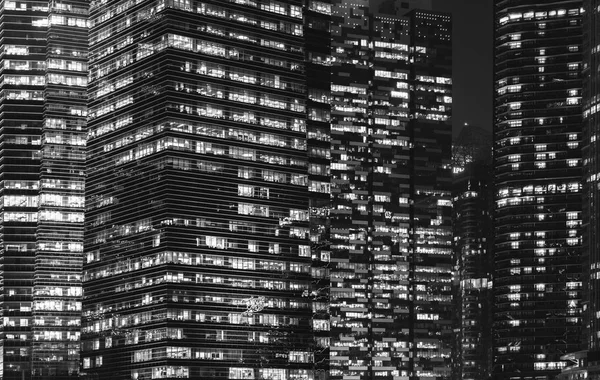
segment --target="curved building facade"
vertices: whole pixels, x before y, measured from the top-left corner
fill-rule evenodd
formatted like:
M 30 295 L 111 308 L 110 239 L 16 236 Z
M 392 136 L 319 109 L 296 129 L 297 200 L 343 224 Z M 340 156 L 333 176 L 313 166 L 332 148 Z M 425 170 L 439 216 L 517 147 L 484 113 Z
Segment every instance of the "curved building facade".
M 494 375 L 496 379 L 550 379 L 568 364 L 560 357 L 581 347 L 582 307 L 581 226 L 581 142 L 582 132 L 581 101 L 581 81 L 582 1 L 504 1 L 495 1 L 495 123 L 494 127 L 495 213 L 494 293 L 495 301 L 494 323 Z

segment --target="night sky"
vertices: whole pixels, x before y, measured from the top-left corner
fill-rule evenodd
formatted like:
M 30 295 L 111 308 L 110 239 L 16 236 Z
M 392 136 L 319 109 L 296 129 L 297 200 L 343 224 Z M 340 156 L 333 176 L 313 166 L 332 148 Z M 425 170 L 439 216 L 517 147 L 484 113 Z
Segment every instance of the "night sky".
M 434 0 L 434 9 L 453 13 L 453 128 L 455 137 L 465 122 L 492 131 L 492 91 L 493 17 L 493 2 L 488 0 Z

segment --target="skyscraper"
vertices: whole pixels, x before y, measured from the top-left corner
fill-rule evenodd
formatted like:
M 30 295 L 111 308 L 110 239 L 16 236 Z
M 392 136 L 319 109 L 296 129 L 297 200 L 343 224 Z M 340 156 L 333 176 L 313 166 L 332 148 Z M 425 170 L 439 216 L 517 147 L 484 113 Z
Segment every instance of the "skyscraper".
M 300 380 L 313 378 L 313 310 L 309 216 L 306 88 L 302 1 L 294 1 L 114 1 L 95 2 L 91 7 L 90 64 L 91 74 L 86 233 L 86 259 L 84 274 L 83 370 L 88 378 L 113 379 L 187 378 Z M 329 150 L 315 148 L 310 154 L 325 156 Z M 327 325 L 316 328 L 327 332 Z
M 526 0 L 512 1 L 496 0 L 495 5 L 495 117 L 494 134 L 495 204 L 494 300 L 496 307 L 494 317 L 494 375 L 495 379 L 551 378 L 567 365 L 567 361 L 561 358 L 564 354 L 577 351 L 581 346 L 582 306 L 581 229 L 581 142 L 582 134 L 581 99 L 581 77 L 582 1 L 543 2 Z
M 330 125 L 331 103 L 331 15 L 332 9 L 330 1 L 309 2 L 304 14 L 305 32 L 307 97 L 307 139 L 308 161 L 308 187 L 310 194 L 310 231 L 313 283 L 308 296 L 313 302 L 313 325 L 315 337 L 315 380 L 327 379 L 329 375 L 330 340 L 330 280 L 329 282 L 331 252 L 330 247 L 330 226 L 329 219 L 331 186 L 330 181 L 330 157 L 331 141 Z
M 3 322 L 0 356 L 0 377 L 4 379 L 40 378 L 55 379 L 76 377 L 79 369 L 79 337 L 81 305 L 81 270 L 83 246 L 83 209 L 87 67 L 87 3 L 76 0 L 68 0 L 60 3 L 4 2 L 0 10 L 2 21 L 2 93 L 0 122 L 2 199 L 3 209 L 0 231 L 2 264 L 0 276 L 2 280 L 1 306 Z
M 594 0 L 588 0 L 584 2 L 584 20 L 583 59 L 583 74 L 584 78 L 583 95 L 583 211 L 583 245 L 586 256 L 583 262 L 585 275 L 584 280 L 588 285 L 584 294 L 585 320 L 585 335 L 584 340 L 586 344 L 589 378 L 594 379 L 600 379 L 600 313 L 600 239 L 598 235 L 600 211 L 600 190 L 598 186 L 600 179 L 600 152 L 597 139 L 600 131 L 599 106 L 598 106 L 600 90 L 598 85 L 600 80 L 597 70 L 600 63 L 597 46 L 600 41 L 598 7 L 600 3 Z
M 492 289 L 493 235 L 492 220 L 493 198 L 493 177 L 491 167 L 491 133 L 483 129 L 471 126 L 465 126 L 458 137 L 453 143 L 454 179 L 453 203 L 454 219 L 454 248 L 457 271 L 456 275 L 457 287 L 455 295 L 455 309 L 457 314 L 456 341 L 454 356 L 455 379 L 490 379 L 492 364 Z
M 331 210 L 330 214 L 331 266 L 331 379 L 446 378 L 450 376 L 452 251 L 451 246 L 451 23 L 449 15 L 411 8 L 412 2 L 376 1 L 335 1 L 332 10 L 331 147 Z

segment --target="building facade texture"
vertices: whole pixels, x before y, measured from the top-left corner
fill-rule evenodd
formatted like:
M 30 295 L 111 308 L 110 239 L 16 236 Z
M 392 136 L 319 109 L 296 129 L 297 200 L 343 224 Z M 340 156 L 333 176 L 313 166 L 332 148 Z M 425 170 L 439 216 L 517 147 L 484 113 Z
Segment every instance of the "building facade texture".
M 313 301 L 313 330 L 315 337 L 315 379 L 322 380 L 329 378 L 330 338 L 330 287 L 331 251 L 329 214 L 330 206 L 330 153 L 331 145 L 330 125 L 331 105 L 331 2 L 323 1 L 316 1 L 306 4 L 304 15 L 305 33 L 305 55 L 307 95 L 307 130 L 308 174 L 310 233 L 312 264 L 312 285 L 308 297 Z
M 76 377 L 79 369 L 79 346 L 82 290 L 81 277 L 83 242 L 85 140 L 86 136 L 85 124 L 87 101 L 87 2 L 70 0 L 59 3 L 44 3 L 5 1 L 0 8 L 2 41 L 2 94 L 0 119 L 1 163 L 1 192 L 3 212 L 0 224 L 2 294 L 0 298 L 3 328 L 0 341 L 0 377 L 4 379 L 43 378 L 63 379 Z
M 453 358 L 454 379 L 490 379 L 492 364 L 492 321 L 493 295 L 492 291 L 493 233 L 492 217 L 493 203 L 493 171 L 491 165 L 491 135 L 488 131 L 467 125 L 453 143 L 454 178 L 453 185 L 453 235 L 456 270 L 455 310 L 457 310 L 455 333 L 456 339 Z
M 582 1 L 554 1 L 548 2 L 495 0 L 495 87 L 494 108 L 495 114 L 494 137 L 495 212 L 494 293 L 494 379 L 551 378 L 568 365 L 568 361 L 560 358 L 567 353 L 578 351 L 582 345 L 582 279 L 581 252 L 582 224 L 581 141 L 582 137 L 581 86 Z
M 448 378 L 450 374 L 452 331 L 451 281 L 452 277 L 451 220 L 451 67 L 451 23 L 449 15 L 414 9 L 406 2 L 335 1 L 332 8 L 331 147 L 331 209 L 330 213 L 331 269 L 331 379 L 369 379 Z
M 600 79 L 598 72 L 600 61 L 599 57 L 600 27 L 599 2 L 594 0 L 588 0 L 584 2 L 583 75 L 584 82 L 583 89 L 583 199 L 583 245 L 586 256 L 583 262 L 584 268 L 584 279 L 587 284 L 585 295 L 585 339 L 587 352 L 587 362 L 585 367 L 588 371 L 587 376 L 592 379 L 600 379 L 600 313 L 600 257 L 600 239 L 598 235 L 600 211 L 600 152 L 598 139 L 600 131 L 600 119 L 598 114 L 600 98 Z

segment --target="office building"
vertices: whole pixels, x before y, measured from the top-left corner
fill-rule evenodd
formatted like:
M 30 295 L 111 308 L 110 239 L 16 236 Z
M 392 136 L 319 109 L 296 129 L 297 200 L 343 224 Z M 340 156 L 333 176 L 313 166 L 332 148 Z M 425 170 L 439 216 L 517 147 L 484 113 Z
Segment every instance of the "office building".
M 2 92 L 0 121 L 2 202 L 3 210 L 0 230 L 2 245 L 2 295 L 0 299 L 3 321 L 0 356 L 0 379 L 57 379 L 76 378 L 79 368 L 79 346 L 81 306 L 81 270 L 83 246 L 83 209 L 87 67 L 87 4 L 77 0 L 68 0 L 58 4 L 6 1 L 1 6 L 2 51 Z
M 332 7 L 331 147 L 331 207 L 330 216 L 331 280 L 331 379 L 356 379 L 449 378 L 452 337 L 451 283 L 452 279 L 451 216 L 451 21 L 449 15 L 412 8 L 410 2 L 338 1 Z
M 117 1 L 109 0 L 92 3 L 90 42 L 90 111 L 86 195 L 87 204 L 82 343 L 82 370 L 86 378 L 109 379 L 191 378 L 300 380 L 314 378 L 314 330 L 327 331 L 327 319 L 320 319 L 314 327 L 310 243 L 306 103 L 307 94 L 302 1 Z M 326 156 L 328 149 L 314 150 L 310 154 Z
M 600 92 L 598 88 L 599 78 L 596 68 L 600 62 L 598 58 L 599 28 L 598 1 L 592 0 L 584 0 L 583 65 L 583 136 L 582 141 L 583 173 L 583 251 L 585 255 L 583 262 L 584 281 L 587 285 L 584 292 L 584 349 L 588 350 L 583 367 L 588 371 L 587 376 L 591 379 L 600 379 L 600 317 L 598 313 L 600 309 L 600 240 L 598 236 L 600 206 L 598 197 L 600 193 L 598 186 L 600 179 L 600 152 L 597 141 L 600 125 L 598 98 Z
M 581 252 L 582 222 L 581 145 L 582 133 L 581 86 L 582 1 L 539 2 L 526 0 L 516 1 L 495 0 L 494 137 L 495 212 L 494 272 L 494 379 L 551 379 L 569 364 L 563 355 L 580 350 L 582 339 L 582 279 Z
M 304 14 L 305 32 L 306 82 L 308 95 L 307 100 L 307 130 L 308 176 L 310 223 L 310 232 L 313 282 L 310 291 L 309 296 L 313 303 L 313 326 L 315 338 L 315 380 L 325 380 L 329 377 L 330 340 L 330 326 L 329 299 L 330 287 L 329 278 L 331 257 L 329 211 L 331 206 L 330 195 L 330 153 L 331 73 L 331 2 L 313 1 L 308 4 Z
M 453 143 L 454 188 L 453 192 L 454 234 L 454 251 L 456 263 L 456 278 L 455 309 L 457 313 L 455 324 L 456 344 L 453 359 L 454 379 L 471 380 L 490 378 L 492 365 L 492 317 L 493 297 L 492 290 L 493 234 L 492 221 L 493 199 L 493 178 L 491 164 L 491 133 L 483 129 L 472 126 L 465 126 Z

